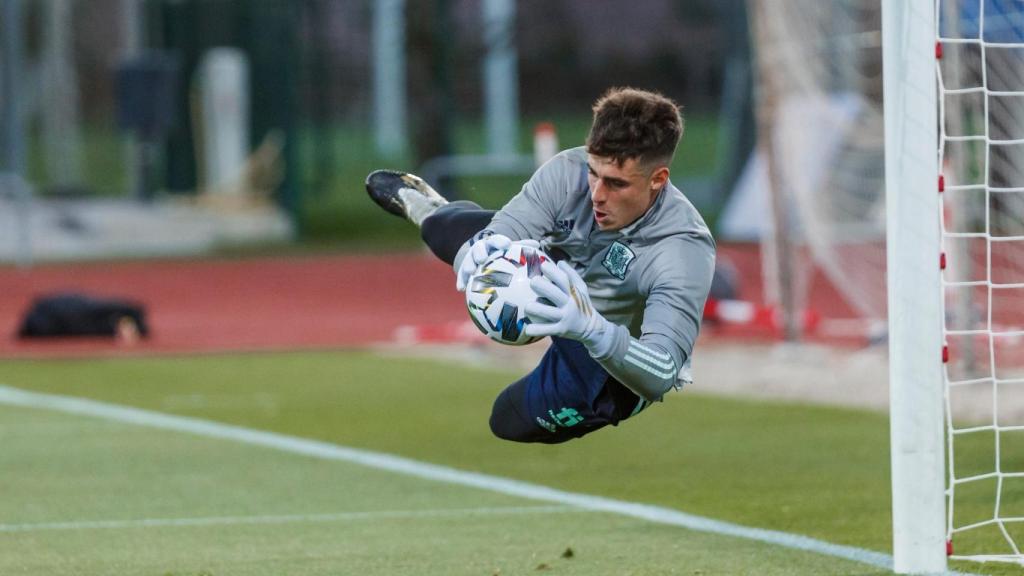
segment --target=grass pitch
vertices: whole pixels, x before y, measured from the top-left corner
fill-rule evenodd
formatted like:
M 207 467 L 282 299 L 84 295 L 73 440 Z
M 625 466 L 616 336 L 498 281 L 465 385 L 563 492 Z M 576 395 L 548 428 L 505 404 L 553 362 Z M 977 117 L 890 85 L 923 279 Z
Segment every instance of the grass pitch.
M 879 574 L 870 566 L 606 514 L 571 509 L 250 446 L 33 409 L 1 408 L 0 423 L 4 445 L 0 465 L 6 497 L 0 501 L 0 574 L 534 574 Z M 439 362 L 385 358 L 369 353 L 322 353 L 0 363 L 0 383 L 26 389 L 79 396 L 396 454 L 458 468 L 520 479 L 570 491 L 654 504 L 750 526 L 780 530 L 877 551 L 889 551 L 888 426 L 884 416 L 863 412 L 675 394 L 634 420 L 561 446 L 521 446 L 492 439 L 486 425 L 493 396 L 517 374 L 466 369 Z
M 237 574 L 529 574 L 542 569 L 553 574 L 651 574 L 740 573 L 757 564 L 763 574 L 836 573 L 837 564 L 853 571 L 857 566 L 810 554 L 776 550 L 765 544 L 734 541 L 722 558 L 723 538 L 650 525 L 644 521 L 541 504 L 500 495 L 232 443 L 41 411 L 0 408 L 5 430 L 5 462 L 24 473 L 8 476 L 0 529 L 0 574 L 115 574 L 200 575 Z

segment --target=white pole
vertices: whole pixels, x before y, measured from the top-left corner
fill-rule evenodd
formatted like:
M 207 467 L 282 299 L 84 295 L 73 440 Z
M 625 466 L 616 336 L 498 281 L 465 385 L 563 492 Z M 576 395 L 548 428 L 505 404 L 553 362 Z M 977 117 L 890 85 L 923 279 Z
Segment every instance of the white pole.
M 894 568 L 897 573 L 934 573 L 946 571 L 945 527 L 943 386 L 942 373 L 942 293 L 939 262 L 941 251 L 939 220 L 935 38 L 935 18 L 933 2 L 897 0 L 883 0 L 882 27 L 883 34 L 889 333 L 894 556 Z
M 78 155 L 80 151 L 78 86 L 77 75 L 73 60 L 73 42 L 74 36 L 72 0 L 52 0 L 44 5 L 46 10 L 44 86 L 42 97 L 45 103 L 43 110 L 43 136 L 46 155 L 47 174 L 51 184 L 62 186 L 81 184 L 81 169 Z
M 382 155 L 394 157 L 406 152 L 408 145 L 406 114 L 405 31 L 405 0 L 376 0 L 373 11 L 374 93 L 374 125 L 376 150 Z
M 0 27 L 3 31 L 2 38 L 3 45 L 0 49 L 0 128 L 3 132 L 0 136 L 0 169 L 20 175 L 24 174 L 25 164 L 24 125 L 21 83 L 23 77 L 22 54 L 22 37 L 23 14 L 21 0 L 0 0 L 0 6 L 3 10 L 0 16 Z
M 143 47 L 142 30 L 143 26 L 140 0 L 120 0 L 120 31 L 122 35 L 122 43 L 120 56 L 122 63 L 127 63 L 139 56 Z M 139 193 L 145 183 L 144 173 L 143 150 L 142 145 L 138 142 L 133 132 L 129 131 L 125 133 L 122 155 L 124 159 L 126 188 L 127 192 L 126 197 L 134 197 L 138 200 L 143 196 Z
M 23 45 L 22 27 L 24 23 L 21 0 L 0 0 L 0 85 L 0 172 L 0 191 L 6 190 L 13 193 L 15 208 L 11 213 L 16 231 L 15 259 L 20 266 L 29 266 L 32 262 L 30 219 L 30 190 L 23 178 L 25 171 L 25 131 L 22 100 L 24 92 L 19 88 L 23 72 L 22 53 Z
M 231 47 L 216 47 L 210 49 L 202 56 L 198 69 L 200 99 L 202 103 L 202 135 L 204 160 L 201 181 L 205 193 L 238 194 L 243 192 L 243 173 L 250 146 L 249 60 L 244 51 Z
M 518 116 L 518 86 L 517 61 L 514 36 L 515 25 L 515 5 L 513 0 L 484 0 L 482 5 L 485 43 L 488 49 L 483 63 L 484 73 L 485 109 L 488 153 L 495 155 L 516 155 Z

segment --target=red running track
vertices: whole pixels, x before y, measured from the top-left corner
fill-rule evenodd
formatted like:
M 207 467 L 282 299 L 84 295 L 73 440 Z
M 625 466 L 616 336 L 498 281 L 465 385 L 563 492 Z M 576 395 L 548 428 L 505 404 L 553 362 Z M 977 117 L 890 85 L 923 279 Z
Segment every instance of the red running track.
M 442 323 L 465 313 L 462 299 L 455 289 L 450 267 L 422 253 L 380 256 L 349 256 L 219 261 L 157 261 L 37 266 L 27 270 L 0 267 L 0 357 L 69 356 L 104 354 L 149 354 L 345 347 L 391 340 L 397 325 L 412 323 Z M 74 291 L 102 297 L 124 297 L 141 301 L 146 307 L 152 336 L 130 347 L 100 338 L 77 338 L 54 341 L 23 342 L 14 338 L 20 319 L 35 296 L 62 291 Z
M 352 255 L 235 260 L 157 260 L 130 262 L 43 265 L 24 270 L 0 266 L 0 358 L 173 354 L 351 347 L 393 341 L 399 326 L 441 327 L 427 333 L 450 334 L 452 325 L 462 325 L 466 319 L 462 296 L 454 290 L 454 275 L 449 267 L 425 253 Z M 14 339 L 20 319 L 35 296 L 63 291 L 79 292 L 102 297 L 124 297 L 141 301 L 147 308 L 152 337 L 129 346 L 106 339 L 86 338 L 28 342 Z M 756 302 L 761 300 L 760 262 L 756 245 L 720 247 L 719 254 L 735 263 L 743 277 L 741 297 Z M 855 316 L 823 278 L 815 278 L 811 304 L 825 316 L 846 318 Z M 771 338 L 775 335 L 761 327 L 705 327 L 703 338 Z

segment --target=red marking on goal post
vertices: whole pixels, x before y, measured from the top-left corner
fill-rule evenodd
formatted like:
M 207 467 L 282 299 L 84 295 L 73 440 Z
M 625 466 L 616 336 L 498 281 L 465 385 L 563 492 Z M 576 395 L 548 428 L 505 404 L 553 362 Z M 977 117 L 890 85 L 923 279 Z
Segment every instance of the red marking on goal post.
M 946 552 L 947 556 L 952 556 L 953 554 L 953 545 L 951 540 L 947 540 L 946 545 Z
M 937 41 L 935 45 L 935 55 L 936 59 L 941 59 L 943 54 L 942 46 L 941 42 Z
M 944 364 L 949 362 L 949 350 L 948 345 L 944 345 L 942 349 L 942 361 Z
M 945 189 L 945 182 L 944 175 L 940 174 L 938 178 L 938 192 L 943 193 Z
M 946 259 L 946 255 L 944 252 L 940 254 L 940 268 L 941 270 L 945 270 L 947 261 Z

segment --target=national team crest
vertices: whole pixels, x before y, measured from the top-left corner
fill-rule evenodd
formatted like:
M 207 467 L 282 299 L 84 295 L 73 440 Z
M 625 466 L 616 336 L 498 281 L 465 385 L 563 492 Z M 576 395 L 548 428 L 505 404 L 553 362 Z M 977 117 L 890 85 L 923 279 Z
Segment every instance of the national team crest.
M 618 279 L 623 280 L 630 264 L 636 257 L 635 253 L 629 248 L 619 242 L 614 242 L 609 249 L 602 263 L 609 272 Z

